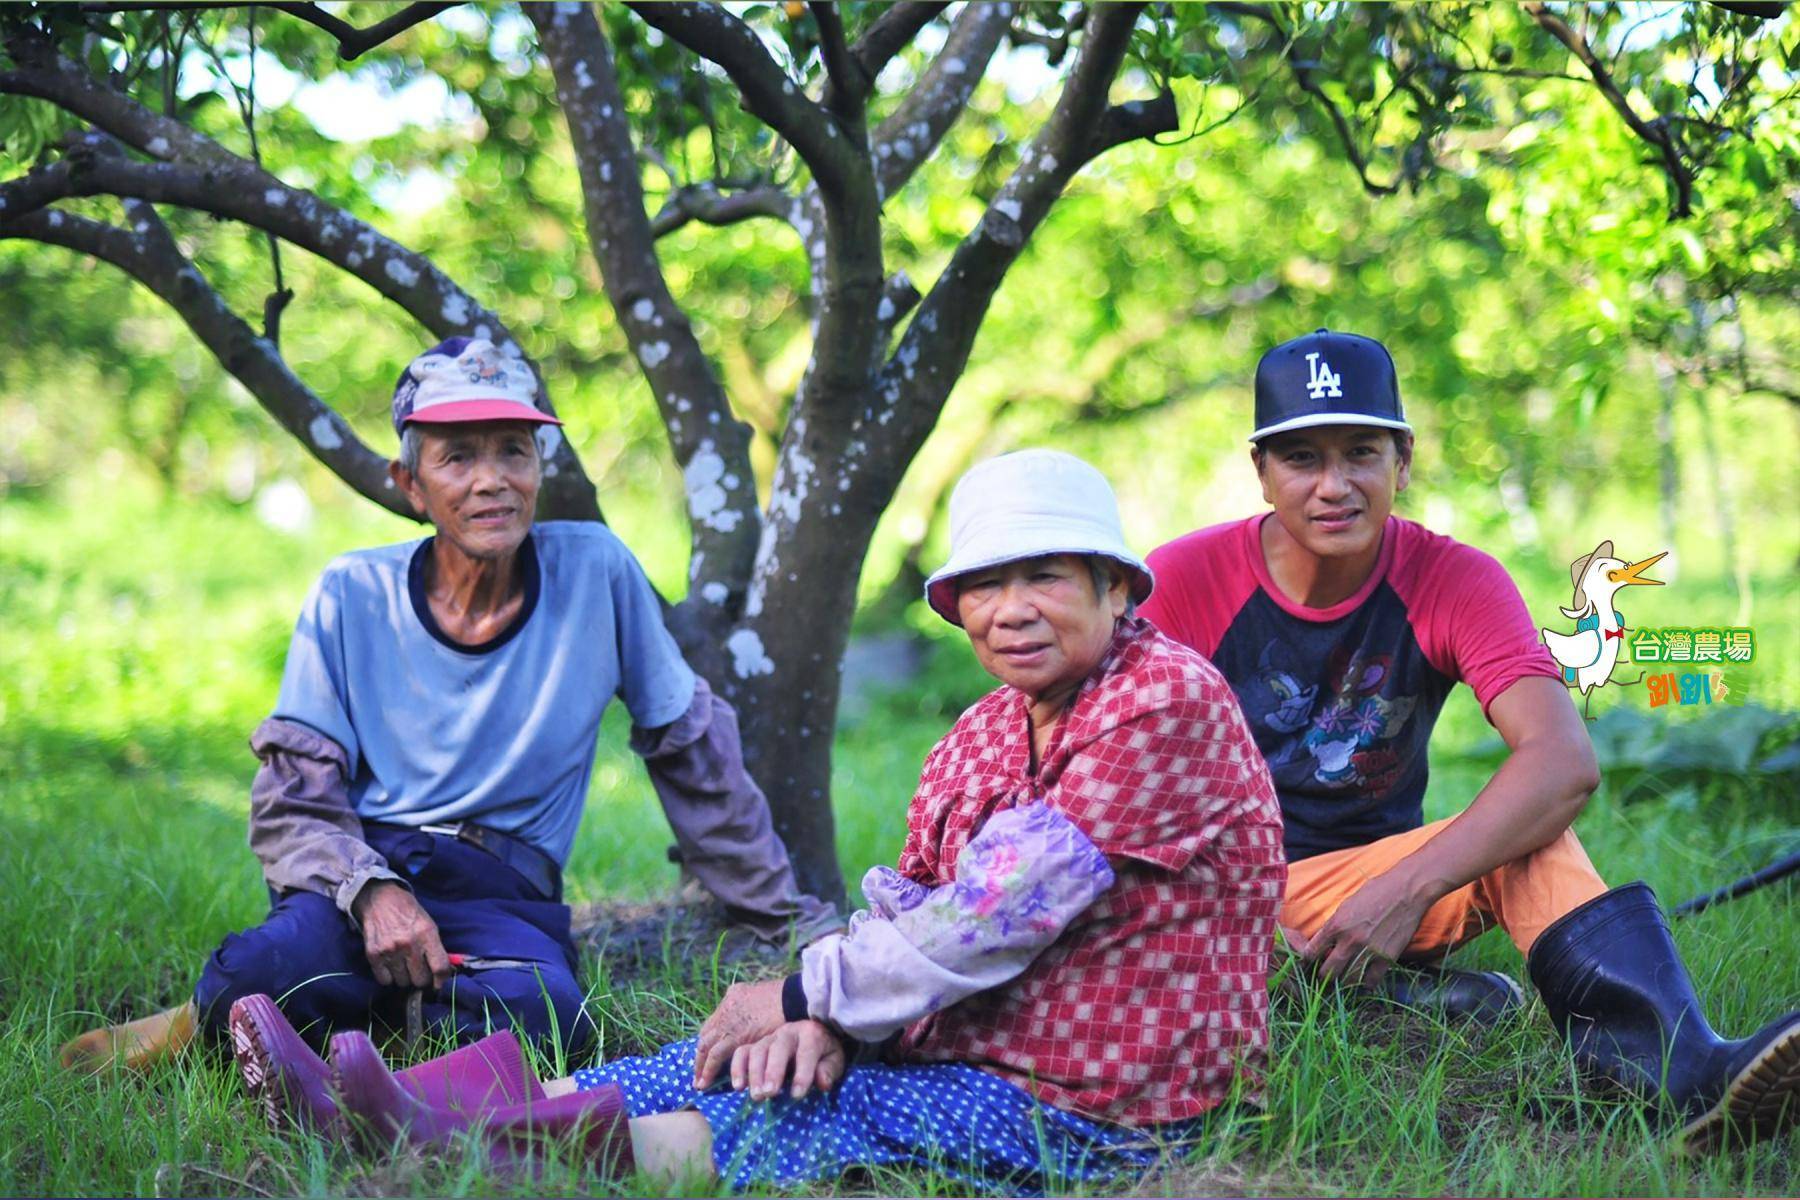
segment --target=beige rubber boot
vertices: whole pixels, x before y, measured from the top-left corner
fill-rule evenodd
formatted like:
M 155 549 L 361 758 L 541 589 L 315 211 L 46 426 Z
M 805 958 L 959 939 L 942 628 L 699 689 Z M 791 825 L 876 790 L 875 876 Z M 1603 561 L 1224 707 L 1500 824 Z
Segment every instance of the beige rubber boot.
M 181 1051 L 193 1040 L 196 1030 L 196 1011 L 192 1001 L 135 1021 L 89 1031 L 65 1043 L 58 1052 L 63 1068 L 92 1074 L 113 1065 L 140 1071 Z

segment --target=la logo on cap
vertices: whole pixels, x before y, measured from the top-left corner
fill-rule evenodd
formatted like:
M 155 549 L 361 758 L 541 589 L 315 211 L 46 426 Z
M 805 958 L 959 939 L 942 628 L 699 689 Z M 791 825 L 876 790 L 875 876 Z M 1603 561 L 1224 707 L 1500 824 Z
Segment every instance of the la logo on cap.
M 1315 400 L 1327 397 L 1342 398 L 1341 375 L 1333 371 L 1328 363 L 1323 361 L 1319 352 L 1311 352 L 1306 355 L 1310 371 L 1310 376 L 1307 386 L 1309 397 Z

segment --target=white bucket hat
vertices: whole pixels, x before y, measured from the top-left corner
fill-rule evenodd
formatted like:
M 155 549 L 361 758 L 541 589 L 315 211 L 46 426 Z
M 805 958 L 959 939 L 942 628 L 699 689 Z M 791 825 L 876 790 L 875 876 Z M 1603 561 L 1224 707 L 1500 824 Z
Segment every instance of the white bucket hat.
M 1124 541 L 1116 498 L 1106 478 L 1097 469 L 1071 454 L 1045 449 L 1030 449 L 999 456 L 971 467 L 957 483 L 950 500 L 951 551 L 949 560 L 926 580 L 925 596 L 935 613 L 958 626 L 956 576 L 1013 561 L 1060 553 L 1104 555 L 1128 568 L 1132 601 L 1142 603 L 1151 593 L 1155 577 L 1142 560 L 1130 552 Z

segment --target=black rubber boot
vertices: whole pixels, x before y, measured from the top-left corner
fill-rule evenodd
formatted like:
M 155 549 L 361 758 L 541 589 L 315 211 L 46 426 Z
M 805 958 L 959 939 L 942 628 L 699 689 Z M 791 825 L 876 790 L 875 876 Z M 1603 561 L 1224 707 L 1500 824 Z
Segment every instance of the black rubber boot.
M 1714 1150 L 1727 1138 L 1770 1137 L 1800 1120 L 1800 1012 L 1790 1013 L 1741 1041 L 1721 1038 L 1707 1022 L 1652 889 L 1640 882 L 1611 890 L 1558 919 L 1535 941 L 1528 960 L 1530 976 L 1582 1070 L 1594 1078 L 1655 1100 L 1684 1122 L 1682 1139 L 1687 1150 Z
M 1374 997 L 1387 1002 L 1456 1020 L 1474 1020 L 1491 1025 L 1522 1006 L 1525 997 L 1518 983 L 1505 973 L 1488 971 L 1480 972 L 1450 969 L 1423 969 L 1394 964 L 1370 990 Z

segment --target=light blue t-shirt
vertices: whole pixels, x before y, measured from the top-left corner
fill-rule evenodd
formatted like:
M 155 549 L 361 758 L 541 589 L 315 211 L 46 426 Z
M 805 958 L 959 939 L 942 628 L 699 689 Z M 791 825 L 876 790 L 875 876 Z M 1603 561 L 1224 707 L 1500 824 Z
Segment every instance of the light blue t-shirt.
M 350 761 L 350 804 L 364 819 L 416 825 L 468 820 L 512 833 L 564 862 L 571 848 L 587 794 L 602 713 L 615 694 L 623 697 L 635 724 L 649 729 L 671 723 L 687 711 L 696 680 L 663 623 L 658 599 L 631 552 L 604 526 L 590 522 L 546 522 L 535 525 L 519 553 L 526 591 L 520 614 L 508 629 L 481 647 L 452 644 L 431 618 L 423 581 L 431 539 L 345 554 L 328 566 L 308 597 L 290 646 L 274 717 L 303 723 L 342 745 Z

